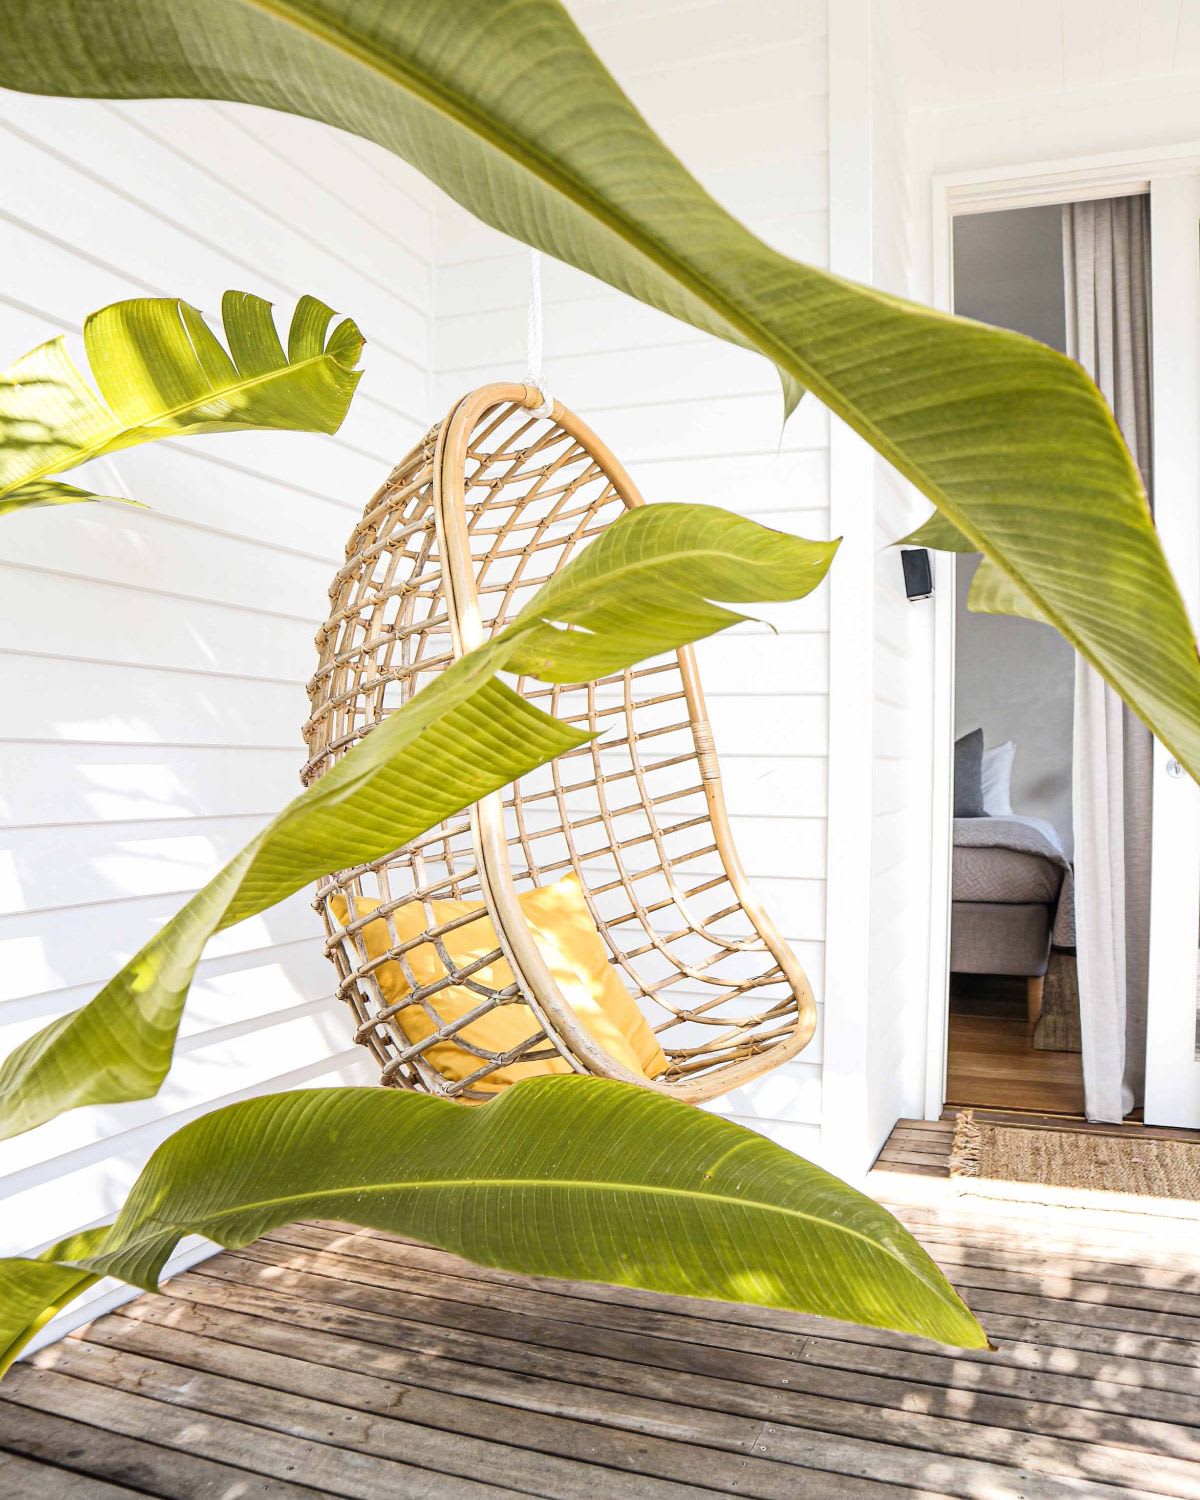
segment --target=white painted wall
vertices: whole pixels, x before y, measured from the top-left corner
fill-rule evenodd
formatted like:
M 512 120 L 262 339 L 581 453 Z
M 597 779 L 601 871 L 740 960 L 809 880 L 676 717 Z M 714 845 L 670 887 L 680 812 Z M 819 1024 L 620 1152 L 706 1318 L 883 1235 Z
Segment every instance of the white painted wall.
M 906 600 L 897 540 L 911 530 L 928 507 L 854 433 L 834 422 L 831 445 L 832 530 L 844 537 L 831 581 L 829 829 L 826 1039 L 821 1159 L 851 1178 L 869 1166 L 898 1116 L 920 1109 L 924 1060 L 907 1045 L 908 1029 L 923 1016 L 927 965 L 928 885 L 908 856 L 914 830 L 929 824 L 929 684 L 918 644 L 929 636 L 933 603 Z M 907 290 L 911 210 L 907 199 L 903 87 L 891 64 L 895 46 L 884 11 L 873 0 L 847 0 L 830 11 L 831 126 L 830 167 L 831 268 L 843 275 L 903 295 Z
M 808 401 L 781 433 L 778 382 L 766 360 L 698 333 L 557 262 L 543 267 L 546 372 L 555 396 L 574 409 L 612 446 L 648 499 L 715 502 L 782 528 L 817 537 L 827 536 L 827 422 L 821 407 Z M 744 4 L 578 0 L 569 6 L 594 47 L 672 149 L 719 199 L 774 245 L 819 265 L 827 259 L 825 0 L 749 0 Z M 701 664 L 739 850 L 755 885 L 803 959 L 820 999 L 823 989 L 827 644 L 827 599 L 823 590 L 810 600 L 769 612 L 778 632 L 751 625 L 700 647 Z M 440 407 L 486 379 L 524 374 L 528 252 L 441 200 L 437 218 L 436 404 Z M 816 1148 L 820 1101 L 820 1032 L 802 1059 L 722 1102 L 722 1110 L 805 1152 Z
M 6 518 L 0 577 L 0 800 L 5 828 L 0 925 L 0 1051 L 89 997 L 296 790 L 315 630 L 327 607 L 326 585 L 367 495 L 428 422 L 433 213 L 426 184 L 383 151 L 308 122 L 241 107 L 175 103 L 112 106 L 0 95 L 0 146 L 6 190 L 0 242 L 6 273 L 0 299 L 2 362 L 62 330 L 76 330 L 87 311 L 127 295 L 180 294 L 213 315 L 227 286 L 271 297 L 283 322 L 302 291 L 356 317 L 367 336 L 366 373 L 351 415 L 336 438 L 294 434 L 209 436 L 120 454 L 114 472 L 149 511 L 116 506 L 46 509 Z M 177 1063 L 162 1093 L 146 1103 L 78 1111 L 0 1147 L 0 1253 L 25 1252 L 111 1215 L 153 1146 L 174 1128 L 218 1103 L 293 1084 L 372 1081 L 368 1054 L 353 1046 L 304 894 L 212 942 L 187 1006 Z M 101 1286 L 66 1316 L 78 1324 L 109 1292 Z
M 928 507 L 887 463 L 874 458 L 874 587 L 871 876 L 867 1126 L 867 1157 L 874 1158 L 898 1117 L 919 1114 L 923 1081 L 922 1058 L 908 1043 L 924 1016 L 927 949 L 924 920 L 928 893 L 926 883 L 914 877 L 910 853 L 929 817 L 929 684 L 919 666 L 932 619 L 933 599 L 910 601 L 905 594 L 900 549 L 893 544 L 919 524 Z M 911 210 L 908 191 L 904 83 L 894 68 L 895 38 L 884 14 L 876 7 L 872 65 L 873 197 L 873 283 L 902 297 L 909 294 Z

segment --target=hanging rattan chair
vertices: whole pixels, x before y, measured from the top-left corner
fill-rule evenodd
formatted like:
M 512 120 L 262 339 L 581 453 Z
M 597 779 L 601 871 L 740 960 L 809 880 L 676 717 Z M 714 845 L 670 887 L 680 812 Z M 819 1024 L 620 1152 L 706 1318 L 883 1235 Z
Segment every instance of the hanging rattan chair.
M 608 678 L 573 687 L 520 680 L 523 695 L 565 721 L 601 732 L 599 737 L 373 864 L 339 872 L 321 883 L 316 896 L 343 996 L 357 1018 L 356 1038 L 378 1058 L 384 1083 L 475 1101 L 489 1098 L 516 1074 L 572 1070 L 634 1082 L 692 1102 L 710 1099 L 795 1056 L 812 1037 L 816 1009 L 805 973 L 749 887 L 733 844 L 693 652 L 687 648 Z M 579 419 L 556 402 L 547 418 L 536 388 L 493 383 L 463 398 L 400 464 L 368 504 L 330 589 L 331 613 L 318 633 L 319 667 L 309 686 L 307 784 L 442 668 L 505 623 L 570 555 L 641 498 L 614 456 Z M 602 1045 L 565 998 L 530 924 L 530 894 L 574 874 L 614 972 L 640 1006 L 662 1052 L 652 1071 Z M 511 1028 L 502 1048 L 480 1040 L 483 1020 L 502 1008 Z

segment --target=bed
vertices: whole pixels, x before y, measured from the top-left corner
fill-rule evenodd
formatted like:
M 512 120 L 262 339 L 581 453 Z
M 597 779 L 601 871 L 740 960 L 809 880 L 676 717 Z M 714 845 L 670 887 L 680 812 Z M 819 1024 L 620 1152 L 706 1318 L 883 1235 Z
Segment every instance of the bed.
M 959 973 L 1025 976 L 1030 1023 L 1035 1022 L 1040 1014 L 1044 980 L 1052 947 L 1074 948 L 1073 874 L 1054 826 L 1041 818 L 1011 814 L 954 818 L 950 970 Z

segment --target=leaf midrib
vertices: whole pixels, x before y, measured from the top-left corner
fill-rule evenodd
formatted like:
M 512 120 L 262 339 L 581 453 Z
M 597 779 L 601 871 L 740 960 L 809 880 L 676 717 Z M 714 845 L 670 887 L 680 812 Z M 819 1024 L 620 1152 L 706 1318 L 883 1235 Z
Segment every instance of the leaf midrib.
M 50 461 L 25 474 L 15 483 L 0 487 L 0 500 L 17 493 L 28 484 L 55 474 L 67 472 L 104 453 L 115 439 L 158 425 L 229 394 L 245 392 L 298 371 L 330 361 L 346 369 L 333 355 L 324 352 L 294 363 L 288 362 L 269 371 L 214 389 L 207 395 L 163 410 L 148 421 L 123 425 L 109 403 L 97 389 L 88 388 L 114 424 L 113 430 L 102 440 L 74 450 L 75 456 L 65 462 L 61 459 Z M 83 384 L 88 385 L 81 372 L 77 371 Z
M 525 633 L 538 623 L 557 618 L 561 606 L 574 604 L 582 596 L 585 600 L 590 597 L 589 585 L 597 577 L 629 577 L 641 571 L 660 572 L 664 561 L 670 563 L 707 557 L 719 563 L 728 562 L 730 554 L 727 548 L 688 546 L 663 554 L 644 555 L 616 567 L 604 567 L 600 575 L 580 573 L 578 582 L 551 599 L 549 605 L 531 614 L 527 620 L 515 619 L 495 640 L 500 641 Z M 766 569 L 779 566 L 768 559 L 748 558 L 738 553 L 737 561 L 744 566 Z M 836 547 L 834 543 L 817 544 L 819 546 Z M 716 601 L 708 600 L 710 606 Z
M 673 1198 L 740 1210 L 750 1209 L 800 1220 L 861 1241 L 871 1253 L 888 1258 L 936 1292 L 922 1270 L 909 1264 L 900 1254 L 861 1231 L 801 1210 L 714 1192 L 704 1192 L 692 1189 L 585 1179 L 495 1178 L 482 1179 L 454 1177 L 416 1182 L 404 1181 L 357 1185 L 262 1198 L 204 1219 L 194 1225 L 147 1218 L 147 1226 L 158 1223 L 159 1227 L 104 1255 L 64 1264 L 97 1269 L 101 1275 L 108 1260 L 149 1247 L 166 1231 L 173 1234 L 204 1233 L 236 1217 L 271 1208 L 354 1194 L 421 1193 L 432 1191 L 485 1191 L 496 1188 L 533 1189 L 540 1191 L 612 1191 L 631 1195 Z
M 1050 622 L 1076 650 L 1108 677 L 1095 654 L 1048 601 L 1014 570 L 1003 550 L 985 541 L 974 525 L 917 464 L 911 462 L 858 406 L 845 400 L 822 377 L 758 320 L 747 316 L 714 283 L 667 253 L 662 243 L 627 216 L 614 213 L 580 179 L 555 168 L 554 163 L 521 138 L 495 129 L 486 115 L 472 108 L 467 100 L 443 86 L 431 88 L 421 74 L 397 61 L 383 61 L 348 30 L 299 13 L 290 0 L 241 0 L 245 4 L 344 55 L 378 75 L 396 82 L 443 114 L 459 122 L 499 152 L 577 205 L 748 338 L 766 355 L 812 390 L 830 410 L 859 430 L 886 460 L 936 504 L 982 552 L 987 553 L 1001 570 L 1041 608 Z M 654 137 L 663 151 L 674 159 L 664 142 Z M 717 212 L 726 213 L 712 198 L 708 200 Z M 708 197 L 697 183 L 694 191 Z

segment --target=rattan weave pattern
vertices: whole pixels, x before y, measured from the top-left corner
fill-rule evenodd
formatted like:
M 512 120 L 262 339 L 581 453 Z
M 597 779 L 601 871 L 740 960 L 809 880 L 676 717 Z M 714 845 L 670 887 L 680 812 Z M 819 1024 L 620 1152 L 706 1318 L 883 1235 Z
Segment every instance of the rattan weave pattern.
M 690 649 L 592 683 L 557 687 L 522 678 L 518 689 L 543 709 L 601 736 L 379 861 L 334 875 L 320 884 L 317 899 L 343 996 L 356 1017 L 356 1038 L 376 1055 L 385 1083 L 471 1099 L 490 1097 L 486 1076 L 508 1062 L 561 1055 L 577 1070 L 638 1081 L 693 1101 L 713 1097 L 797 1053 L 811 1037 L 816 1010 L 804 972 L 755 898 L 738 864 L 722 799 L 719 768 Z M 309 687 L 306 782 L 313 780 L 450 661 L 506 623 L 569 557 L 641 497 L 605 446 L 557 402 L 549 419 L 531 415 L 542 398 L 532 387 L 496 384 L 470 394 L 399 464 L 367 506 L 330 589 L 331 612 L 318 634 L 319 665 Z M 626 1072 L 581 1029 L 544 966 L 520 913 L 519 892 L 577 873 L 593 917 L 624 979 L 656 1031 L 671 1066 L 655 1083 Z M 457 968 L 430 903 L 448 898 L 479 902 L 456 928 L 490 914 L 518 983 L 498 992 L 475 977 L 500 951 Z M 494 1005 L 527 1002 L 540 1024 L 520 1046 L 501 1056 L 469 1043 L 461 1029 Z M 393 914 L 412 901 L 423 903 L 423 942 L 434 943 L 447 974 L 433 984 L 417 984 Z M 457 1081 L 441 1076 L 424 1054 L 447 1035 L 478 1058 L 478 1070 Z M 451 1025 L 438 1011 L 438 996 L 448 984 L 477 993 L 479 1006 Z M 389 1007 L 374 974 L 389 958 L 401 964 L 410 992 Z M 328 905 L 335 893 L 379 901 L 379 908 L 343 927 Z M 416 1046 L 407 1040 L 397 1012 L 421 1005 L 435 1032 Z M 368 920 L 388 923 L 389 952 L 371 960 L 360 935 Z

